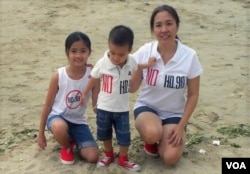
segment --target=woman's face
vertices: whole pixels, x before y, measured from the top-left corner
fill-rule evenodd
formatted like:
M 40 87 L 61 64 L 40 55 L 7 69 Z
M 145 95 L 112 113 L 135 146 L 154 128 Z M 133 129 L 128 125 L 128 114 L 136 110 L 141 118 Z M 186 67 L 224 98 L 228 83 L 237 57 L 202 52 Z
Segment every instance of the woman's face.
M 178 31 L 178 27 L 176 23 L 176 21 L 171 14 L 170 14 L 166 11 L 161 11 L 156 14 L 154 19 L 153 32 L 157 40 L 161 43 L 169 42 L 170 41 L 174 41 Z

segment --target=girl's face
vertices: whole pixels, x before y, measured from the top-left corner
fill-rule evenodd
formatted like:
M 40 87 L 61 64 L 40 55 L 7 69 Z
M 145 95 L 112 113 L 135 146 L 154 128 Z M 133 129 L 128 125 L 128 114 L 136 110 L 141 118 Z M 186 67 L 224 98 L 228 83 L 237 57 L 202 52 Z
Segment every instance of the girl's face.
M 87 63 L 88 58 L 90 54 L 90 50 L 83 41 L 76 41 L 72 43 L 72 44 L 68 51 L 67 49 L 66 55 L 67 53 L 69 63 L 70 65 L 78 67 L 83 66 Z
M 156 38 L 160 43 L 166 43 L 164 42 L 174 41 L 178 31 L 178 27 L 175 20 L 172 15 L 171 15 L 166 11 L 160 11 L 162 12 L 158 12 L 155 16 L 154 21 L 153 31 Z
M 123 67 L 123 64 L 124 66 L 127 60 L 128 56 L 128 55 L 131 51 L 131 49 L 129 49 L 129 45 L 120 46 L 112 43 L 110 41 L 109 44 L 109 57 L 112 63 L 121 67 Z

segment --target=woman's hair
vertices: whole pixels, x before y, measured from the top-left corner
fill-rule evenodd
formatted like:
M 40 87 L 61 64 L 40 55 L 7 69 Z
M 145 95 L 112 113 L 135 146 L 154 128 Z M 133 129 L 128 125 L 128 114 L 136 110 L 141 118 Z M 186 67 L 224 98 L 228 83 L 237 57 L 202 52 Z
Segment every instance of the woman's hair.
M 129 46 L 129 49 L 131 49 L 133 45 L 134 37 L 133 31 L 128 27 L 123 25 L 120 25 L 113 27 L 109 34 L 109 38 L 108 41 L 116 45 L 122 46 L 127 45 Z
M 160 12 L 165 11 L 169 13 L 175 20 L 178 27 L 179 27 L 179 23 L 180 23 L 179 17 L 176 10 L 172 7 L 168 5 L 162 5 L 157 7 L 156 7 L 152 13 L 151 15 L 150 22 L 150 29 L 152 34 L 153 32 L 153 31 L 155 19 L 156 14 Z
M 89 49 L 91 52 L 91 42 L 88 36 L 85 34 L 79 31 L 78 31 L 71 33 L 66 39 L 65 44 L 65 48 L 66 52 L 68 51 L 74 42 L 79 41 L 83 41 Z

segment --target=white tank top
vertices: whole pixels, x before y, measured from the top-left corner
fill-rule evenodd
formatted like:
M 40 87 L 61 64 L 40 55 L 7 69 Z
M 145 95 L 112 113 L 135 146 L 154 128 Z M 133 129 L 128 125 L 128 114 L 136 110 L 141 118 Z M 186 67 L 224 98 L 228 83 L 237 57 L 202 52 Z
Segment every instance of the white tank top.
M 69 77 L 66 71 L 66 67 L 62 67 L 58 69 L 59 77 L 58 83 L 59 89 L 56 95 L 54 103 L 52 107 L 52 110 L 48 117 L 55 115 L 59 115 L 61 116 L 68 121 L 77 124 L 87 124 L 85 112 L 86 112 L 87 106 L 88 101 L 91 94 L 91 91 L 87 96 L 86 101 L 84 106 L 80 106 L 79 104 L 83 89 L 85 88 L 89 79 L 90 74 L 91 70 L 88 66 L 85 73 L 85 74 L 82 78 L 78 80 L 74 80 Z

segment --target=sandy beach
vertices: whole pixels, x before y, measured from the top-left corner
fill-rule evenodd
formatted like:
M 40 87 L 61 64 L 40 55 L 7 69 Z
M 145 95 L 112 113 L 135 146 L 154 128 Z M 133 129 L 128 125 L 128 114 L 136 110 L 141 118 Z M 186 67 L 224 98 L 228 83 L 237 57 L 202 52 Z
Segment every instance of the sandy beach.
M 150 1 L 138 0 L 87 0 L 83 1 L 73 0 L 69 1 L 63 0 L 42 0 L 38 1 L 28 0 L 0 0 L 0 85 L 0 174 L 101 174 L 126 174 L 131 172 L 121 168 L 115 163 L 106 168 L 96 168 L 96 165 L 87 163 L 76 156 L 76 161 L 74 165 L 63 165 L 60 161 L 60 147 L 53 139 L 51 134 L 47 131 L 46 135 L 48 142 L 47 150 L 40 150 L 36 142 L 41 112 L 52 73 L 58 68 L 67 64 L 67 60 L 64 50 L 64 43 L 68 34 L 74 31 L 83 31 L 91 38 L 93 51 L 88 62 L 94 64 L 102 56 L 107 47 L 107 38 L 110 30 L 114 25 L 122 24 L 130 26 L 135 34 L 134 51 L 145 43 L 154 39 L 150 32 L 149 25 L 149 20 L 151 13 L 155 7 L 167 1 L 154 0 Z M 132 143 L 129 153 L 130 158 L 142 166 L 141 174 L 221 174 L 221 157 L 250 157 L 250 69 L 249 34 L 250 22 L 249 14 L 250 2 L 246 0 L 213 0 L 209 1 L 199 0 L 171 0 L 167 3 L 176 8 L 179 14 L 181 22 L 178 35 L 183 42 L 197 51 L 201 63 L 204 69 L 201 79 L 200 99 L 196 109 L 187 127 L 187 142 L 184 156 L 176 166 L 166 166 L 160 158 L 154 158 L 147 156 L 143 150 L 143 144 L 134 126 L 134 119 L 132 109 L 138 93 L 130 95 L 131 112 L 130 117 L 132 137 Z M 95 115 L 90 106 L 87 113 L 90 127 L 96 137 Z M 220 141 L 219 145 L 213 144 L 213 141 Z M 102 143 L 98 142 L 101 153 Z

